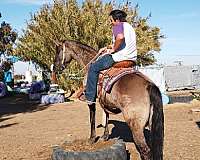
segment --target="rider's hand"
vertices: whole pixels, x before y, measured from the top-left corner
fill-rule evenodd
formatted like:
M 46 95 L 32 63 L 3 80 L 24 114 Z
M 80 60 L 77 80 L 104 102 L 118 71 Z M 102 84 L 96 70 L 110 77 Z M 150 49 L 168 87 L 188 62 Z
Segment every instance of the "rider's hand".
M 111 54 L 115 52 L 113 48 L 111 49 L 107 49 L 107 53 Z
M 101 48 L 98 52 L 100 55 L 100 53 L 104 53 L 107 49 L 107 47 L 103 47 L 105 48 Z

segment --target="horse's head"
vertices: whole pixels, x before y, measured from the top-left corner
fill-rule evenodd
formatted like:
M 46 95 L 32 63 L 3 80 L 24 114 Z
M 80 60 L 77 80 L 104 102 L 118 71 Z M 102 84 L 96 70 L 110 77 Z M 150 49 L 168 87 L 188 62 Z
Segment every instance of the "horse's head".
M 55 57 L 54 66 L 53 70 L 56 72 L 60 72 L 64 70 L 68 62 L 69 63 L 72 59 L 72 55 L 70 53 L 72 52 L 68 52 L 68 49 L 66 48 L 66 44 L 64 41 L 62 44 L 56 45 L 56 52 Z
M 59 43 L 55 41 L 56 47 L 56 51 L 53 70 L 55 72 L 60 72 L 65 69 L 66 65 L 71 62 L 72 59 L 74 59 L 80 63 L 80 64 L 84 66 L 89 64 L 92 58 L 94 58 L 97 53 L 97 51 L 89 46 L 86 45 L 76 41 L 70 40 L 66 40 L 61 43 Z

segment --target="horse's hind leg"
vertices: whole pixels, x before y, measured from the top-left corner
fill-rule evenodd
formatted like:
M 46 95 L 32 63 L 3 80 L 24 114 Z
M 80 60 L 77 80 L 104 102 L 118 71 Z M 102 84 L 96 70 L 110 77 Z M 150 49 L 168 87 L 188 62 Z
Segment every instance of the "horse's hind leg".
M 105 122 L 103 122 L 104 132 L 103 136 L 100 138 L 104 140 L 104 141 L 108 140 L 109 136 L 108 122 L 109 118 L 109 113 L 108 113 L 104 111 L 104 112 L 102 113 L 106 115 L 101 118 L 105 118 Z
M 149 147 L 146 142 L 144 134 L 144 126 L 141 126 L 141 122 L 139 122 L 139 119 L 129 119 L 128 118 L 127 123 L 129 126 L 132 132 L 133 138 L 137 148 L 140 153 L 141 159 L 144 160 L 150 160 L 151 158 L 151 152 Z
M 89 106 L 90 114 L 90 120 L 91 128 L 90 139 L 89 139 L 91 143 L 94 143 L 96 139 L 95 123 L 95 119 L 96 109 L 96 105 L 94 104 L 90 104 L 92 105 L 87 105 Z

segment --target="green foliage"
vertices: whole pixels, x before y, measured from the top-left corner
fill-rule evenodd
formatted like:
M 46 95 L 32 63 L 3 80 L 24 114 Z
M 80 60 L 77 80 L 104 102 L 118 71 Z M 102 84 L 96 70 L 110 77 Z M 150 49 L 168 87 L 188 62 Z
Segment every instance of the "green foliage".
M 4 21 L 1 23 L 0 30 L 0 54 L 5 54 L 5 53 L 9 55 L 12 54 L 13 49 L 13 45 L 17 37 L 17 33 L 14 31 L 13 31 L 11 26 L 9 25 L 11 24 L 9 24 Z M 1 17 L 1 12 L 0 14 L 0 19 Z
M 66 39 L 71 39 L 79 41 L 88 45 L 98 50 L 99 49 L 111 43 L 112 35 L 110 22 L 108 16 L 110 12 L 116 4 L 110 3 L 104 3 L 100 0 L 86 0 L 81 6 L 77 4 L 77 0 L 55 0 L 53 5 L 45 5 L 36 13 L 32 15 L 30 20 L 27 25 L 27 30 L 24 30 L 23 36 L 19 38 L 19 42 L 15 54 L 27 60 L 31 60 L 44 69 L 49 69 L 54 60 L 55 52 L 55 41 L 62 41 Z M 131 7 L 130 2 L 125 3 L 127 4 L 116 7 L 125 10 L 128 14 L 128 20 L 132 25 L 136 27 L 137 40 L 139 60 L 139 64 L 145 64 L 143 65 L 151 64 L 155 62 L 153 51 L 160 51 L 160 46 L 159 39 L 161 38 L 159 27 L 150 27 L 147 22 L 148 18 L 142 18 L 138 16 L 138 5 Z M 73 61 L 59 78 L 60 82 L 65 88 L 74 89 L 80 84 L 80 78 L 75 81 L 72 79 L 71 75 L 75 74 L 77 76 L 82 77 L 84 73 L 79 73 L 81 66 L 78 65 L 77 62 Z
M 1 65 L 1 70 L 3 70 L 5 72 L 9 71 L 11 69 L 12 65 L 12 63 L 8 61 L 3 61 Z
M 160 35 L 160 29 L 157 27 L 152 27 L 148 26 L 147 22 L 148 18 L 139 18 L 136 25 L 137 25 L 136 31 L 137 35 L 137 43 L 138 55 L 139 55 L 138 59 L 138 63 L 143 65 L 147 65 L 152 64 L 156 61 L 153 54 L 154 51 L 159 52 L 160 50 L 160 44 L 159 40 L 162 38 L 164 38 L 163 35 Z

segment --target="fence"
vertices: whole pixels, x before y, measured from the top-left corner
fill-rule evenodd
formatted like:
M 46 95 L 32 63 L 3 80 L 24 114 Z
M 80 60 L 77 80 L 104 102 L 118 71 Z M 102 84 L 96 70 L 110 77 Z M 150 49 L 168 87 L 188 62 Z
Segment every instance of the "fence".
M 139 68 L 140 71 L 146 75 L 160 88 L 161 92 L 165 92 L 166 90 L 170 91 L 174 90 L 189 89 L 200 89 L 200 65 L 190 66 L 184 66 L 180 65 L 182 66 L 153 66 L 141 68 Z
M 175 90 L 180 89 L 178 90 L 185 89 L 199 89 L 200 87 L 200 66 L 198 65 L 194 65 L 196 66 L 165 66 L 164 69 L 164 73 L 166 85 L 166 89 L 169 90 Z

